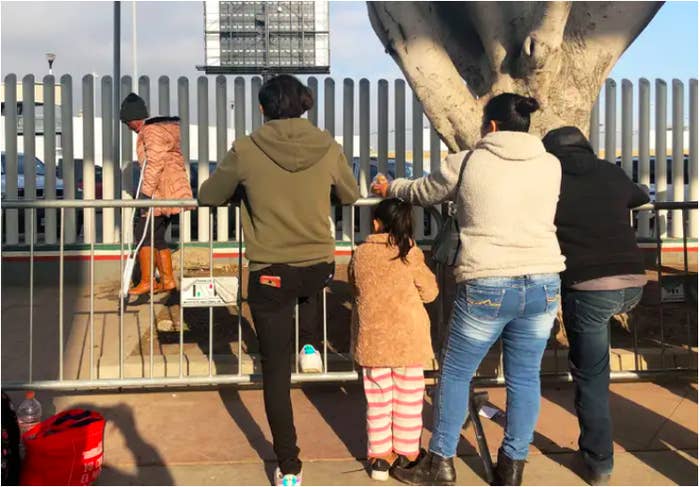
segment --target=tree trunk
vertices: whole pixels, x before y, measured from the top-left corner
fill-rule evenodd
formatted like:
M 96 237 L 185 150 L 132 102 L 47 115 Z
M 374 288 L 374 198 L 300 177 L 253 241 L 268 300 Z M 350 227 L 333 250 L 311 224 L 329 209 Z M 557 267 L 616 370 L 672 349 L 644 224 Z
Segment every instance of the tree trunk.
M 457 151 L 471 147 L 480 137 L 483 107 L 492 96 L 506 91 L 534 97 L 540 102 L 541 110 L 533 114 L 531 131 L 541 136 L 551 129 L 573 124 L 588 134 L 591 110 L 601 87 L 617 60 L 655 15 L 663 2 L 578 2 L 368 2 L 368 12 L 372 26 L 388 52 L 398 64 L 422 104 L 428 117 L 450 150 Z

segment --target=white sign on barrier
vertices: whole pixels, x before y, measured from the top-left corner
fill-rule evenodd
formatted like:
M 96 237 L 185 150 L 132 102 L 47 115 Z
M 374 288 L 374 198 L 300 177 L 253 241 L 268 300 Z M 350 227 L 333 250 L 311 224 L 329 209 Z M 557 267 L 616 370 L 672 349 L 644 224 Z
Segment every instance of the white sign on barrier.
M 237 277 L 225 277 L 203 278 L 199 277 L 189 278 L 186 277 L 182 279 L 182 303 L 183 307 L 203 307 L 236 305 L 239 289 L 239 281 Z

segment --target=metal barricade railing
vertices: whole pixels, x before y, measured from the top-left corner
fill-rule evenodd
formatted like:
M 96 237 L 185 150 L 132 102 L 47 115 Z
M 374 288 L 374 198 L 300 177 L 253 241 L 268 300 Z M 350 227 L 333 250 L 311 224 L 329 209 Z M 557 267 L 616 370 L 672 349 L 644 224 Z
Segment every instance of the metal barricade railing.
M 94 213 L 97 208 L 115 208 L 121 212 L 121 222 L 129 221 L 125 216 L 127 210 L 162 207 L 190 208 L 199 206 L 195 200 L 48 200 L 3 201 L 1 209 L 27 210 L 31 215 L 29 246 L 29 330 L 28 381 L 15 380 L 3 382 L 2 387 L 9 389 L 41 389 L 64 390 L 130 388 L 135 387 L 152 388 L 169 387 L 206 386 L 230 384 L 260 384 L 261 376 L 257 373 L 243 373 L 243 300 L 242 295 L 244 238 L 238 238 L 237 247 L 239 289 L 236 302 L 238 335 L 237 370 L 235 374 L 214 374 L 213 308 L 209 306 L 207 375 L 185 375 L 184 352 L 184 309 L 180 292 L 178 372 L 177 377 L 155 377 L 154 372 L 154 279 L 151 279 L 149 306 L 149 350 L 148 365 L 141 377 L 126 377 L 124 334 L 125 296 L 119 295 L 119 327 L 118 378 L 95 378 L 95 238 L 90 239 L 89 279 L 90 283 L 89 308 L 89 377 L 85 379 L 64 379 L 64 279 L 65 247 L 63 226 L 66 209 L 81 209 Z M 36 210 L 43 208 L 59 209 L 61 219 L 59 245 L 59 345 L 58 380 L 34 380 L 34 316 L 35 232 Z M 328 325 L 326 288 L 322 293 L 323 321 L 323 371 L 319 373 L 299 373 L 297 367 L 292 375 L 292 382 L 345 382 L 358 380 L 358 374 L 351 359 L 352 371 L 328 371 Z M 689 359 L 688 367 L 666 368 L 663 358 L 661 369 L 641 371 L 636 323 L 633 323 L 634 357 L 635 370 L 611 372 L 612 380 L 638 380 L 671 373 L 688 372 L 697 374 L 697 366 L 692 367 L 691 321 L 689 312 L 687 316 L 688 338 L 687 351 Z M 633 211 L 654 211 L 658 230 L 659 210 L 681 210 L 683 217 L 684 275 L 689 276 L 686 232 L 688 211 L 697 209 L 697 202 L 670 203 L 648 204 Z M 501 352 L 496 376 L 488 377 L 479 376 L 473 381 L 476 386 L 499 385 L 505 383 Z M 209 208 L 209 278 L 214 278 L 213 226 L 215 209 Z M 185 251 L 184 232 L 179 228 L 179 281 L 181 290 L 185 271 Z M 554 373 L 543 373 L 543 380 L 571 381 L 571 374 L 558 370 Z M 121 277 L 125 266 L 125 231 L 120 231 L 119 256 Z M 440 335 L 445 331 L 443 291 L 440 295 L 438 324 Z M 662 357 L 665 349 L 663 326 L 663 305 L 659 289 L 659 298 Z M 350 211 L 351 250 L 354 251 L 356 240 L 354 211 Z M 657 262 L 660 289 L 661 285 L 661 238 L 657 230 Z M 297 305 L 295 320 L 296 352 L 299 350 L 299 309 Z M 358 200 L 355 206 L 372 206 L 381 200 L 374 198 Z M 150 245 L 154 247 L 154 219 L 150 218 Z M 441 284 L 445 282 L 445 267 L 438 267 L 438 279 Z M 436 221 L 440 222 L 440 212 L 430 209 Z M 240 217 L 237 222 L 239 235 L 243 236 Z M 151 270 L 155 266 L 151 255 Z M 94 238 L 95 225 L 91 229 Z

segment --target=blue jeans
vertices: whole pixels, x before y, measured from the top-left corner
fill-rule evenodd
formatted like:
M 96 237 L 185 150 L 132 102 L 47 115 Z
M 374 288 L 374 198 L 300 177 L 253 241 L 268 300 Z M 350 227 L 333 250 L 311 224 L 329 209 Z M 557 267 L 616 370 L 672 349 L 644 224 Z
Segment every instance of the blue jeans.
M 527 456 L 540 408 L 540 362 L 560 304 L 560 279 L 557 273 L 504 278 L 484 278 L 467 281 L 459 286 L 449 327 L 447 341 L 444 347 L 441 373 L 434 416 L 434 429 L 429 451 L 444 457 L 455 456 L 461 430 L 466 419 L 470 381 L 487 352 L 501 335 L 503 340 L 503 359 L 507 393 L 507 423 L 502 448 L 507 457 L 516 460 L 524 460 Z
M 569 365 L 575 385 L 575 406 L 580 426 L 579 447 L 584 460 L 593 471 L 600 474 L 608 474 L 612 472 L 613 460 L 612 424 L 609 407 L 609 375 L 610 371 L 609 340 L 609 321 L 613 315 L 629 311 L 640 302 L 642 295 L 642 288 L 629 288 L 615 291 L 580 291 L 565 289 L 563 295 L 564 323 L 570 345 L 569 354 Z

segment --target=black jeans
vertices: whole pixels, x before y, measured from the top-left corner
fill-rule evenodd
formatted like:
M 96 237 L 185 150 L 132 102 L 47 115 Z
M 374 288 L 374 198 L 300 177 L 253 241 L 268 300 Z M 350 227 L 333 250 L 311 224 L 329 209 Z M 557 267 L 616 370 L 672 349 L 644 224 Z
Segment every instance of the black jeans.
M 609 320 L 616 314 L 627 312 L 634 308 L 640 301 L 642 296 L 642 287 L 609 291 L 578 291 L 566 288 L 563 293 L 563 302 L 564 323 L 570 347 L 569 352 L 569 363 L 575 386 L 575 405 L 580 427 L 579 446 L 585 462 L 591 469 L 600 474 L 611 473 L 613 466 L 613 452 L 612 423 L 609 407 L 610 340 L 609 335 Z
M 267 418 L 273 436 L 273 446 L 282 474 L 298 474 L 301 470 L 290 393 L 292 367 L 289 355 L 296 359 L 294 309 L 298 301 L 300 306 L 300 346 L 309 342 L 316 346 L 319 326 L 319 296 L 324 287 L 331 281 L 335 270 L 335 263 L 323 263 L 307 267 L 295 267 L 278 264 L 250 273 L 248 292 L 248 301 L 259 342 L 262 366 L 264 400 Z M 263 284 L 260 280 L 275 283 L 276 279 L 265 279 L 270 276 L 279 279 L 279 287 Z
M 171 221 L 171 216 L 156 216 L 153 223 L 154 227 L 154 247 L 159 250 L 162 250 L 168 248 L 165 238 L 166 231 Z M 143 236 L 145 230 L 146 236 L 141 247 L 151 247 L 151 238 L 150 234 L 151 226 L 150 219 L 146 227 L 146 219 L 147 212 L 145 212 L 136 219 L 134 227 L 134 244 L 138 244 Z

